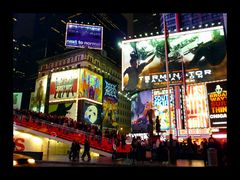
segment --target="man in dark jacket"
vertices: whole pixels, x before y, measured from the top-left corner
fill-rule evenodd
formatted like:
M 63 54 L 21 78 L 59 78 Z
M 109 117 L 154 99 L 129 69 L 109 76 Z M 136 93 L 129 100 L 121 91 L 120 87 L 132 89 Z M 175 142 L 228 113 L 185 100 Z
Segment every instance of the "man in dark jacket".
M 88 140 L 86 137 L 84 145 L 84 151 L 82 157 L 81 157 L 84 162 L 84 159 L 87 154 L 88 158 L 88 162 L 89 161 L 91 160 L 90 151 L 90 145 Z

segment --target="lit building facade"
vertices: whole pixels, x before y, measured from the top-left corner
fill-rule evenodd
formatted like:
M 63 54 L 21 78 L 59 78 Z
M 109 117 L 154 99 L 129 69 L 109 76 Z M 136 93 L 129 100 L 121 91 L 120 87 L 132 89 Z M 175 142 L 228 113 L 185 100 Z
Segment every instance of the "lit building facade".
M 120 92 L 121 84 L 121 75 L 120 70 L 116 63 L 102 54 L 88 49 L 79 49 L 59 55 L 44 59 L 39 62 L 39 69 L 38 78 L 36 82 L 35 91 L 34 95 L 36 96 L 41 82 L 45 88 L 45 102 L 41 106 L 29 104 L 34 108 L 33 110 L 53 114 L 59 111 L 60 107 L 64 107 L 68 112 L 66 116 L 75 120 L 80 120 L 84 119 L 88 123 L 96 124 L 100 126 L 104 125 L 107 128 L 114 128 L 124 133 L 130 133 L 130 121 L 129 117 L 130 111 L 130 101 L 124 94 Z M 104 96 L 110 92 L 109 91 L 116 93 L 116 95 L 112 95 L 115 99 Z M 115 123 L 110 126 L 105 123 L 109 118 L 111 118 Z M 91 112 L 93 111 L 99 112 L 95 118 Z M 94 90 L 94 95 L 89 94 L 92 87 Z M 112 88 L 116 86 L 116 91 Z M 108 93 L 104 90 L 108 88 Z M 111 112 L 108 108 L 112 108 Z
M 170 89 L 168 95 L 167 85 L 167 81 L 165 51 L 165 39 L 164 35 L 133 39 L 130 39 L 122 42 L 122 90 L 131 93 L 131 121 L 133 133 L 149 133 L 151 127 L 150 120 L 153 124 L 153 133 L 156 134 L 156 119 L 159 118 L 162 130 L 169 134 L 171 130 L 175 138 L 180 137 L 184 138 L 190 135 L 193 137 L 208 137 L 213 131 L 223 131 L 226 136 L 227 118 L 227 91 L 226 87 L 227 77 L 227 55 L 224 28 L 221 26 L 169 34 L 168 40 L 169 50 L 168 58 L 169 66 L 169 77 Z M 131 73 L 135 70 L 129 63 L 135 59 L 138 65 L 137 74 Z M 170 112 L 169 114 L 168 99 L 170 97 Z

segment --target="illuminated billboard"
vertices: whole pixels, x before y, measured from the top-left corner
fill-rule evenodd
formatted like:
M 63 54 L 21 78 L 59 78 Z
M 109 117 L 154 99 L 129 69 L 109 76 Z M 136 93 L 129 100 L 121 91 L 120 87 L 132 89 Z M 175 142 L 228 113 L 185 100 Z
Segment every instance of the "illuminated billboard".
M 89 124 L 93 124 L 100 125 L 102 123 L 101 116 L 102 112 L 102 108 L 101 105 L 93 103 L 86 101 L 84 101 L 83 105 L 82 114 L 84 121 L 88 123 Z
M 209 114 L 211 127 L 226 127 L 227 125 L 227 83 L 226 81 L 222 81 L 220 82 L 208 83 L 206 84 L 207 88 L 208 96 Z
M 22 94 L 21 92 L 17 92 L 13 93 L 13 109 L 21 109 Z
M 153 121 L 155 118 L 155 117 L 154 113 L 150 114 L 151 111 L 149 110 L 153 109 L 152 104 L 153 106 L 152 97 L 152 91 L 150 90 L 146 91 L 143 91 L 139 93 L 135 93 L 132 97 L 131 106 L 131 122 L 132 132 L 135 133 L 149 133 L 149 119 L 150 117 Z
M 48 113 L 51 115 L 62 116 L 73 119 L 73 120 L 77 120 L 77 116 L 76 101 L 72 101 L 74 102 L 64 102 L 49 104 L 49 109 Z
M 52 73 L 50 85 L 49 102 L 56 102 L 60 101 L 73 99 L 77 98 L 77 84 L 78 82 L 79 70 L 77 69 L 73 70 L 70 70 Z
M 74 23 L 67 23 L 66 28 L 65 42 L 65 46 L 72 47 L 84 48 L 93 49 L 97 49 L 102 50 L 103 31 L 103 27 L 101 26 L 85 25 Z
M 207 96 L 206 92 L 205 85 L 201 84 L 199 85 L 187 85 L 187 89 L 186 102 L 187 109 L 186 116 L 187 116 L 188 128 L 208 128 L 209 126 L 209 119 L 207 107 Z
M 160 89 L 158 90 L 153 90 L 152 97 L 153 95 L 153 103 L 155 111 L 155 115 L 160 117 L 159 118 L 161 126 L 161 130 L 168 130 L 170 129 L 170 125 L 168 107 L 168 93 L 167 89 Z M 174 113 L 175 115 L 174 106 L 174 98 L 173 91 L 174 90 L 170 89 L 170 102 L 171 120 L 171 128 L 173 129 L 175 128 L 175 124 L 174 117 L 175 119 Z M 156 131 L 155 127 L 154 129 L 154 133 Z M 155 120 L 154 123 L 155 125 Z
M 99 75 L 87 69 L 84 68 L 80 70 L 79 87 L 79 98 L 85 98 L 89 99 L 102 103 L 102 94 L 103 80 L 102 76 Z
M 35 95 L 34 93 L 36 108 L 36 112 L 40 112 L 44 113 L 45 104 L 46 94 L 47 87 L 48 75 L 44 75 L 46 76 L 41 77 L 36 80 L 35 91 Z
M 227 78 L 227 57 L 226 46 L 223 27 L 215 27 L 211 28 L 206 28 L 198 30 L 169 34 L 168 42 L 170 53 L 168 54 L 169 66 L 169 76 L 171 84 L 182 83 L 182 73 L 181 67 L 182 60 L 185 64 L 186 72 L 186 81 L 189 83 L 205 82 L 209 81 L 225 79 Z M 163 35 L 122 41 L 122 90 L 131 91 L 149 89 L 162 87 L 166 86 L 167 79 L 166 75 L 165 58 L 165 39 Z
M 112 81 L 105 79 L 104 78 L 103 99 L 103 119 L 102 126 L 105 127 L 112 128 L 117 126 L 118 125 L 117 121 L 118 115 L 118 84 Z

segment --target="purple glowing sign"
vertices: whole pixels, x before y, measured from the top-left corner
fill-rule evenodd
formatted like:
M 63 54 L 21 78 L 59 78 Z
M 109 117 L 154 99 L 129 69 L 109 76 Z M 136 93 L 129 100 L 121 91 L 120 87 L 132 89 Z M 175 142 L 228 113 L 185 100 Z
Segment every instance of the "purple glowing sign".
M 86 48 L 93 49 L 97 49 L 102 50 L 103 29 L 104 28 L 100 26 L 84 25 L 73 23 L 67 23 L 66 27 L 65 46 L 71 47 Z

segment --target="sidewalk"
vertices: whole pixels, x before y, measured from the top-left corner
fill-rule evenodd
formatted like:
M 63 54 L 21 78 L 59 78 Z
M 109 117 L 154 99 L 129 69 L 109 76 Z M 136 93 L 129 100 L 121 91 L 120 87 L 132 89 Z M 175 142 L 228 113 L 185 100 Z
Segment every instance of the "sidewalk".
M 38 163 L 50 163 L 71 164 L 80 164 L 85 165 L 83 164 L 89 165 L 108 166 L 149 166 L 176 167 L 204 167 L 204 163 L 203 160 L 192 160 L 178 159 L 176 163 L 176 165 L 172 165 L 168 164 L 168 162 L 158 162 L 152 161 L 154 162 L 146 161 L 142 162 L 142 161 L 137 162 L 136 160 L 133 164 L 131 159 L 121 158 L 117 159 L 113 161 L 111 157 L 105 157 L 101 156 L 97 157 L 94 157 L 88 162 L 86 157 L 86 161 L 84 161 L 81 159 L 78 161 L 73 162 L 69 160 L 67 155 L 50 155 L 48 161 L 45 156 L 42 161 L 38 161 Z

